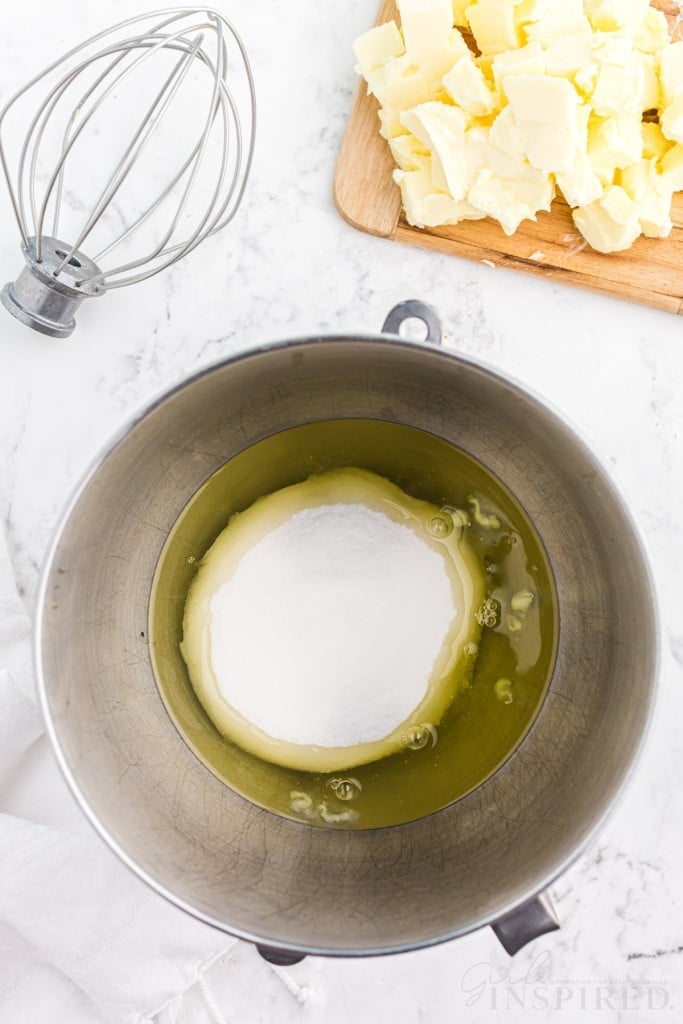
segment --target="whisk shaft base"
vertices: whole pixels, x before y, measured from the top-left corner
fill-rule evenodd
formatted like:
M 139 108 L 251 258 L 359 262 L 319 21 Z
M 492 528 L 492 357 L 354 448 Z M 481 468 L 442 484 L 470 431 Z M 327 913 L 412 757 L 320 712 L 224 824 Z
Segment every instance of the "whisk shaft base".
M 103 290 L 87 284 L 87 278 L 99 272 L 97 266 L 82 253 L 76 253 L 58 276 L 54 276 L 70 247 L 56 239 L 45 237 L 42 243 L 41 258 L 38 262 L 34 238 L 30 239 L 28 245 L 23 247 L 26 265 L 15 282 L 6 284 L 0 295 L 0 300 L 9 313 L 24 324 L 41 333 L 56 338 L 68 338 L 76 327 L 75 314 L 78 308 L 86 298 L 103 294 Z

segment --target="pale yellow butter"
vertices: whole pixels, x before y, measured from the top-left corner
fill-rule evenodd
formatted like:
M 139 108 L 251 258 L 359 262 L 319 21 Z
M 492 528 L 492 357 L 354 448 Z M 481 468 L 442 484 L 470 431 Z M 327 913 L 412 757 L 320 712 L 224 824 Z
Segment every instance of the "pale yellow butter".
M 411 171 L 398 170 L 394 172 L 394 179 L 401 189 L 404 211 L 409 223 L 420 228 L 437 226 L 441 224 L 453 224 L 465 219 L 480 219 L 484 217 L 484 213 L 471 207 L 467 202 L 454 200 L 451 195 L 434 191 L 431 170 L 428 157 L 422 169 Z
M 363 75 L 383 65 L 389 60 L 405 54 L 405 48 L 402 36 L 394 20 L 379 26 L 375 27 L 357 39 L 354 44 L 354 51 L 358 62 L 357 71 Z
M 668 237 L 672 229 L 672 223 L 670 214 L 673 190 L 665 179 L 658 173 L 656 158 L 648 160 L 644 159 L 621 171 L 621 186 L 637 205 L 640 225 L 643 233 L 648 237 Z
M 665 48 L 659 56 L 661 91 L 665 106 L 671 103 L 683 92 L 683 41 L 679 41 Z
M 605 31 L 615 31 L 623 28 L 634 29 L 641 25 L 649 6 L 649 0 L 584 0 L 586 13 L 594 29 Z
M 443 78 L 443 85 L 450 98 L 462 109 L 475 116 L 484 116 L 491 113 L 495 109 L 496 103 L 496 96 L 489 86 L 483 72 L 475 63 L 473 57 L 469 53 L 459 59 L 450 71 Z
M 591 204 L 573 211 L 573 219 L 578 229 L 594 249 L 601 252 L 622 251 L 629 248 L 641 234 L 638 206 L 621 187 L 612 185 L 606 189 L 602 197 Z
M 466 16 L 479 50 L 484 54 L 493 55 L 521 46 L 524 42 L 523 35 L 515 17 L 515 4 L 511 2 L 487 2 L 481 0 L 466 9 Z
M 683 92 L 670 103 L 666 107 L 660 114 L 659 123 L 664 136 L 672 142 L 683 143 Z
M 398 6 L 406 49 L 412 58 L 419 61 L 447 48 L 454 21 L 454 14 L 452 0 L 398 0 Z
M 661 173 L 664 181 L 674 192 L 683 189 L 683 145 L 677 144 L 669 149 L 662 157 L 660 162 L 661 166 Z
M 567 170 L 557 174 L 556 178 L 557 184 L 568 204 L 573 207 L 587 205 L 602 197 L 603 184 L 593 169 L 587 153 L 588 122 L 590 114 L 590 108 L 584 104 L 577 108 L 576 114 L 577 126 L 577 143 L 571 164 Z
M 533 167 L 547 173 L 555 173 L 569 170 L 572 166 L 577 144 L 577 127 L 576 112 L 579 101 L 576 91 L 566 79 L 540 75 L 519 75 L 504 79 L 504 89 L 524 143 L 527 158 Z
M 509 234 L 523 221 L 549 208 L 557 188 L 574 210 L 575 222 L 591 245 L 603 252 L 625 249 L 641 234 L 663 238 L 670 230 L 671 193 L 683 186 L 683 43 L 670 43 L 666 18 L 645 0 L 398 0 L 402 27 L 390 22 L 358 39 L 355 49 L 359 68 L 380 103 L 380 131 L 391 147 L 407 219 L 420 227 L 485 216 L 494 217 Z M 458 27 L 471 29 L 479 53 L 471 51 Z M 656 111 L 659 123 L 651 116 L 643 123 L 644 111 Z

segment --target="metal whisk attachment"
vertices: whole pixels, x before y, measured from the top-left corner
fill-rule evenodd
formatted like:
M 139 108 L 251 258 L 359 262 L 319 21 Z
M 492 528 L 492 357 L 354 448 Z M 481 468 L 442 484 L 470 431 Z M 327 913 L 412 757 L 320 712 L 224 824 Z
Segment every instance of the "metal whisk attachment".
M 0 161 L 21 235 L 26 266 L 14 283 L 7 284 L 0 295 L 5 308 L 24 324 L 53 337 L 68 337 L 75 327 L 74 313 L 84 299 L 139 282 L 174 264 L 231 221 L 241 203 L 252 159 L 255 129 L 255 97 L 253 79 L 245 48 L 232 23 L 211 8 L 164 9 L 125 20 L 76 46 L 27 83 L 0 109 Z M 23 139 L 8 143 L 10 120 L 21 113 L 29 120 Z

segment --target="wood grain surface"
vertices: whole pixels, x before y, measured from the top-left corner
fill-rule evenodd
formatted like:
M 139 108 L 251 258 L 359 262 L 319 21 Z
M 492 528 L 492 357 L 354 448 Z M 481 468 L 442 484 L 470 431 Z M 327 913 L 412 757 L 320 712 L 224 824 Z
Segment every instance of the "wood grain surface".
M 382 237 L 412 244 L 499 267 L 505 267 L 678 313 L 683 313 L 683 193 L 675 194 L 672 212 L 674 228 L 669 239 L 640 238 L 628 252 L 603 255 L 585 245 L 572 220 L 570 209 L 562 199 L 555 199 L 550 213 L 539 213 L 537 222 L 524 221 L 514 236 L 507 237 L 497 223 L 489 219 L 436 228 L 419 229 L 408 225 L 402 214 L 400 193 L 391 176 L 395 166 L 387 143 L 379 134 L 378 103 L 361 82 L 350 117 L 335 173 L 334 200 L 341 215 L 357 229 Z M 397 16 L 395 0 L 382 0 L 376 24 L 380 24 Z M 677 5 L 667 0 L 652 3 L 671 18 L 672 27 L 678 31 L 674 21 Z

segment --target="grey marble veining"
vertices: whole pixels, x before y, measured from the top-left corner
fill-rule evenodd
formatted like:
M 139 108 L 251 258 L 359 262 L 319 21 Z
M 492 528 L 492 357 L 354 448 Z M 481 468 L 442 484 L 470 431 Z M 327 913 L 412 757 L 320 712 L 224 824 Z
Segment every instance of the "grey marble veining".
M 660 599 L 663 645 L 660 697 L 646 752 L 617 810 L 591 850 L 553 887 L 563 929 L 508 960 L 488 930 L 431 951 L 367 962 L 309 960 L 289 972 L 296 985 L 307 988 L 300 1000 L 246 947 L 237 947 L 209 979 L 228 1021 L 394 1021 L 402 1024 L 556 1019 L 591 1021 L 659 1021 L 675 1019 L 683 1003 L 683 873 L 680 866 L 683 835 L 683 626 L 680 576 L 683 563 L 683 323 L 667 314 L 364 236 L 343 223 L 330 202 L 333 170 L 355 86 L 351 41 L 374 20 L 374 2 L 350 0 L 345 5 L 253 0 L 220 5 L 237 22 L 252 55 L 259 97 L 259 130 L 254 170 L 242 210 L 230 228 L 166 274 L 83 307 L 74 339 L 58 343 L 31 333 L 0 311 L 0 509 L 23 595 L 32 604 L 47 544 L 68 494 L 93 456 L 124 421 L 163 389 L 210 362 L 264 340 L 322 331 L 378 330 L 389 307 L 406 297 L 430 300 L 441 313 L 449 346 L 494 365 L 541 394 L 572 421 L 610 469 L 640 524 L 652 559 Z M 0 95 L 24 79 L 28 53 L 40 64 L 90 30 L 152 4 L 123 0 L 78 7 L 78 17 L 45 0 L 11 7 L 10 28 L 0 39 Z M 3 281 L 16 275 L 21 260 L 8 203 L 1 199 L 0 271 Z M 199 1000 L 189 996 L 186 1019 L 203 1021 Z

